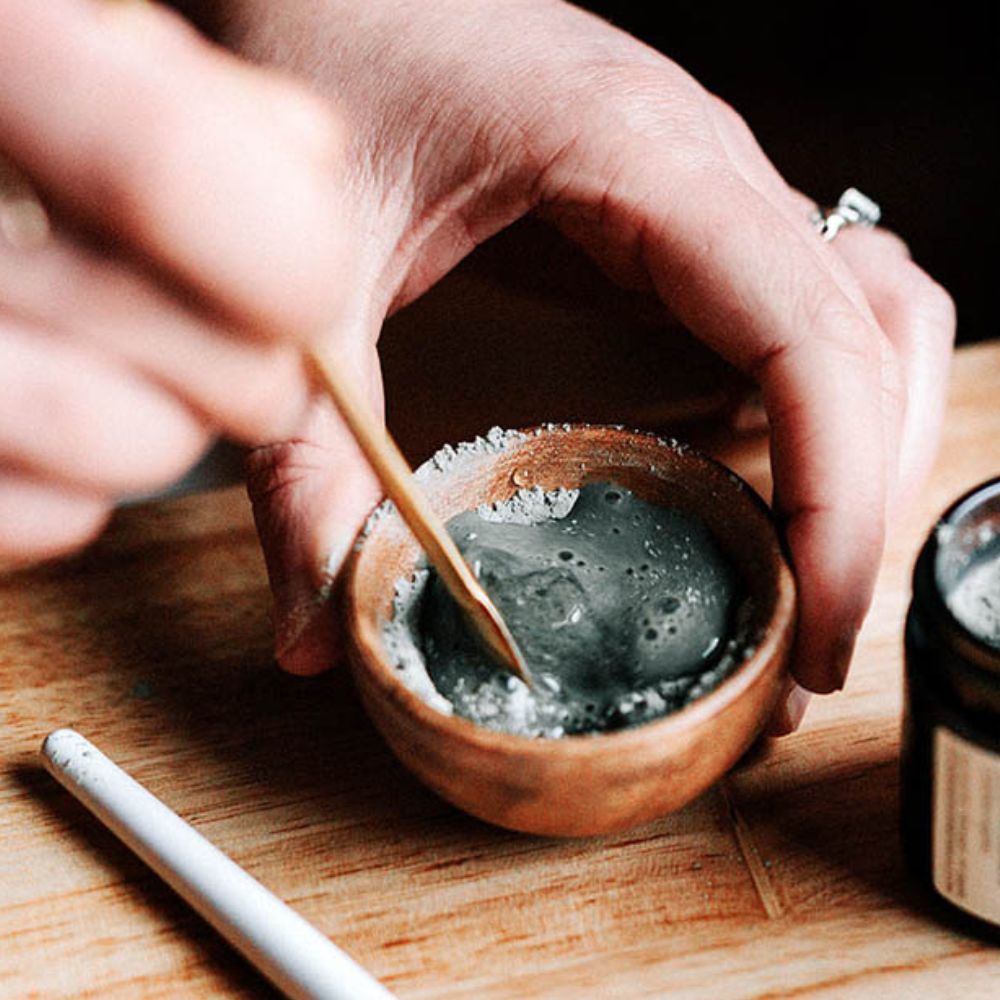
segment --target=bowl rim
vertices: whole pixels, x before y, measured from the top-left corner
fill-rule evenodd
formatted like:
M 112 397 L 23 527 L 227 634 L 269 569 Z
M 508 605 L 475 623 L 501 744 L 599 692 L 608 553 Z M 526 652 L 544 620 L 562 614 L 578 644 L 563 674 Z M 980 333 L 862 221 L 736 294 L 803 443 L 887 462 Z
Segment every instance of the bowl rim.
M 353 591 L 367 540 L 386 525 L 382 517 L 373 525 L 369 519 L 358 534 L 346 567 L 342 598 L 350 666 L 356 677 L 363 672 L 400 710 L 417 719 L 424 728 L 438 731 L 453 741 L 484 751 L 515 753 L 520 756 L 549 758 L 556 754 L 568 760 L 610 751 L 638 750 L 659 743 L 659 737 L 676 737 L 697 729 L 729 707 L 782 661 L 781 646 L 790 640 L 789 632 L 796 625 L 797 585 L 768 505 L 752 486 L 725 464 L 689 445 L 648 430 L 634 430 L 615 425 L 569 422 L 537 425 L 515 431 L 529 439 L 585 431 L 609 432 L 623 440 L 645 438 L 688 461 L 699 463 L 736 495 L 756 511 L 772 540 L 776 560 L 775 599 L 771 612 L 761 624 L 763 636 L 751 655 L 711 691 L 674 712 L 633 727 L 593 733 L 568 734 L 558 738 L 535 737 L 489 729 L 453 713 L 446 714 L 433 707 L 403 681 L 379 643 L 376 624 L 367 629 Z M 414 470 L 422 476 L 446 476 L 450 470 L 436 468 L 433 455 Z M 516 447 L 526 440 L 519 437 L 501 448 Z M 392 509 L 384 517 L 399 519 L 399 513 Z M 372 513 L 387 503 L 383 496 Z

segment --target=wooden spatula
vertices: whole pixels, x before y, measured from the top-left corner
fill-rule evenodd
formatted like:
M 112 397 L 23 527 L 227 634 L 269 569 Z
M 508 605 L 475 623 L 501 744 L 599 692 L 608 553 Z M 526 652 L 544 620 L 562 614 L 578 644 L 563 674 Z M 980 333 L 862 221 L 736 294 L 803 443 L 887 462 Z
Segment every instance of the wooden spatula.
M 510 632 L 497 609 L 465 561 L 455 543 L 415 482 L 408 464 L 389 433 L 378 425 L 370 409 L 334 363 L 320 352 L 306 351 L 306 363 L 318 386 L 334 403 L 390 498 L 421 545 L 452 597 L 465 612 L 489 651 L 497 661 L 530 686 L 532 682 L 525 663 Z

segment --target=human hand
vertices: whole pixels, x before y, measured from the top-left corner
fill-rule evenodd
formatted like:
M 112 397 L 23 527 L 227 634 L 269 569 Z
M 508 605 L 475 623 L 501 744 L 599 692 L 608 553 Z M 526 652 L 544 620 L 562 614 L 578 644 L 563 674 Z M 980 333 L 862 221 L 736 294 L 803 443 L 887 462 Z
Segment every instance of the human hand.
M 655 289 L 668 309 L 705 342 L 759 383 L 771 426 L 775 494 L 799 584 L 801 619 L 792 672 L 803 688 L 823 693 L 842 686 L 857 633 L 870 601 L 889 513 L 918 486 L 928 470 L 939 430 L 955 315 L 948 295 L 909 260 L 904 244 L 885 231 L 844 231 L 831 246 L 821 242 L 808 219 L 811 203 L 784 183 L 737 114 L 669 60 L 607 24 L 557 0 L 443 0 L 432 5 L 346 0 L 321 6 L 294 0 L 278 9 L 262 0 L 230 0 L 223 4 L 226 41 L 256 60 L 280 63 L 335 95 L 349 122 L 349 198 L 364 240 L 355 295 L 367 330 L 431 285 L 477 244 L 528 211 L 540 212 L 581 244 L 622 284 Z M 275 588 L 279 619 L 279 657 L 288 669 L 306 674 L 324 668 L 333 657 L 332 615 L 316 615 L 316 564 L 334 569 L 367 504 L 344 484 L 337 509 L 354 511 L 318 550 L 306 551 L 301 539 L 345 472 L 316 462 L 337 422 L 327 420 L 252 459 L 251 489 Z M 804 708 L 803 690 L 796 688 L 773 722 L 776 732 L 794 728 Z M 308 462 L 308 475 L 288 475 Z
M 0 559 L 36 559 L 80 545 L 97 531 L 117 497 L 167 484 L 192 463 L 216 431 L 253 444 L 288 438 L 300 424 L 310 396 L 299 362 L 300 347 L 333 327 L 343 329 L 342 294 L 350 273 L 338 201 L 341 134 L 325 104 L 269 71 L 257 70 L 206 42 L 177 17 L 142 3 L 97 4 L 91 0 L 0 0 L 0 155 L 10 162 L 0 172 Z M 332 345 L 347 365 L 374 371 L 371 344 L 343 338 Z M 50 218 L 50 232 L 25 180 L 29 178 Z

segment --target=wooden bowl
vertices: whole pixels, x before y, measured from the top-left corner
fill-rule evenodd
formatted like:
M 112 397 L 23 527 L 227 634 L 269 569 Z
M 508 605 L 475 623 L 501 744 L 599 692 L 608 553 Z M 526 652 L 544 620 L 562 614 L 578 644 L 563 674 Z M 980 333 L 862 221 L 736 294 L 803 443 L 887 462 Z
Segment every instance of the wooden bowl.
M 508 435 L 491 434 L 494 444 L 474 450 L 463 446 L 423 465 L 416 474 L 442 519 L 509 497 L 522 487 L 576 487 L 591 481 L 614 481 L 647 501 L 694 512 L 704 521 L 743 579 L 753 603 L 753 625 L 761 637 L 754 652 L 719 687 L 676 713 L 631 729 L 556 739 L 535 739 L 493 731 L 432 708 L 404 684 L 382 646 L 381 625 L 391 616 L 395 581 L 411 575 L 422 553 L 394 509 L 382 509 L 363 534 L 347 568 L 344 597 L 351 666 L 362 701 L 378 729 L 404 765 L 441 796 L 477 817 L 514 830 L 547 835 L 580 836 L 600 834 L 637 825 L 682 807 L 723 775 L 742 755 L 762 729 L 786 684 L 786 663 L 794 631 L 796 597 L 794 582 L 765 504 L 752 489 L 727 468 L 688 448 L 647 434 L 605 427 L 556 425 Z

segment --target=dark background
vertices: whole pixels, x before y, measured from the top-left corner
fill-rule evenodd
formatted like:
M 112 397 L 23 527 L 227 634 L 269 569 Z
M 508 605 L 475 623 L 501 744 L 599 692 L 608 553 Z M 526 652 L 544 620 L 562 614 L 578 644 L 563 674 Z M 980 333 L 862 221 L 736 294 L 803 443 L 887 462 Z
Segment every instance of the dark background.
M 797 188 L 826 204 L 834 203 L 844 187 L 856 186 L 881 204 L 884 223 L 907 241 L 915 259 L 951 292 L 958 306 L 959 338 L 967 341 L 1000 335 L 993 300 L 1000 222 L 997 206 L 1000 165 L 998 126 L 998 64 L 1000 60 L 1000 24 L 995 3 L 939 2 L 925 6 L 871 3 L 727 4 L 678 0 L 667 3 L 591 2 L 580 3 L 665 52 L 742 114 L 777 167 Z

